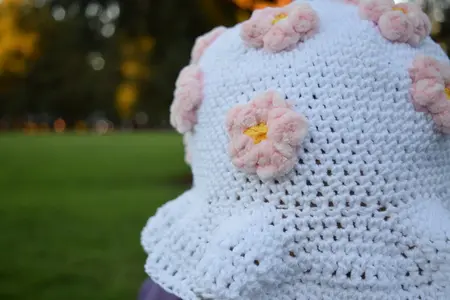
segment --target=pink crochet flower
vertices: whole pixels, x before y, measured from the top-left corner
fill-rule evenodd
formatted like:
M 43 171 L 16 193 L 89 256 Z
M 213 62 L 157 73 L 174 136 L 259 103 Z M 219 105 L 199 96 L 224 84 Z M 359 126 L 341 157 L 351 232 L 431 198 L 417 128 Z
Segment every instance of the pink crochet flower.
M 387 39 L 394 42 L 408 43 L 413 46 L 417 46 L 431 33 L 431 23 L 427 15 L 424 13 L 419 5 L 415 3 L 403 3 L 397 4 L 392 0 L 364 0 L 359 3 L 360 14 L 362 18 L 373 21 L 378 27 L 382 35 Z
M 225 27 L 220 26 L 215 28 L 209 32 L 197 38 L 191 53 L 191 63 L 194 64 L 198 63 L 205 50 L 222 34 L 226 31 Z
M 200 69 L 197 65 L 189 65 L 182 70 L 176 82 L 176 86 L 174 95 L 175 97 L 170 109 L 171 114 L 170 119 L 171 125 L 180 133 L 185 133 L 191 130 L 197 122 L 197 111 L 202 101 L 203 96 L 202 93 L 202 73 Z
M 447 110 L 441 113 L 438 113 L 433 115 L 433 119 L 436 125 L 438 130 L 445 134 L 450 134 L 450 109 L 447 109 Z
M 413 83 L 410 91 L 413 104 L 417 111 L 424 112 L 431 114 L 439 130 L 445 133 L 450 133 L 450 64 L 437 61 L 437 60 L 431 57 L 420 55 L 415 59 L 411 68 L 408 70 Z
M 273 91 L 269 91 L 257 96 L 247 104 L 236 106 L 229 111 L 227 118 L 227 130 L 230 138 L 229 151 L 232 159 L 232 163 L 238 168 L 249 173 L 256 173 L 261 179 L 267 179 L 286 174 L 292 169 L 297 161 L 297 148 L 307 134 L 307 121 L 305 117 L 295 112 L 285 100 L 280 95 Z
M 279 8 L 268 7 L 263 9 L 254 11 L 250 19 L 242 24 L 241 31 L 241 37 L 248 46 L 256 48 L 263 48 L 271 52 L 278 52 L 295 46 L 298 42 L 302 41 L 311 36 L 316 32 L 318 25 L 318 17 L 315 11 L 307 3 L 294 3 L 287 6 Z

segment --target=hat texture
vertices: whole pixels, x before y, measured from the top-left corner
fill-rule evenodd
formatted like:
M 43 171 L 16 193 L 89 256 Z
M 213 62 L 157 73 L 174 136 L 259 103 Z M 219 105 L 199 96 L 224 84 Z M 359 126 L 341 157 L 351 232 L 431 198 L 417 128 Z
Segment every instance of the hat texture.
M 350 1 L 317 0 L 296 2 L 286 7 L 256 11 L 250 20 L 230 28 L 219 28 L 199 39 L 190 65 L 182 71 L 176 85 L 174 104 L 171 109 L 173 126 L 183 134 L 194 179 L 192 188 L 159 209 L 142 231 L 142 244 L 148 255 L 145 270 L 157 284 L 184 300 L 436 300 L 450 300 L 450 136 L 450 67 L 448 58 L 429 36 L 429 19 L 413 4 L 397 5 L 388 0 Z

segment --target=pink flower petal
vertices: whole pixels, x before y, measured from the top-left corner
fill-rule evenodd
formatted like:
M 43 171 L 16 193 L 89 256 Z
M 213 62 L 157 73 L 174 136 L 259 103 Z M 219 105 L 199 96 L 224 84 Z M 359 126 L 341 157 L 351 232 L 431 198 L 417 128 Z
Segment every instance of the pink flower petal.
M 437 114 L 441 113 L 450 109 L 450 101 L 444 93 L 441 98 L 437 101 L 429 105 L 428 109 L 431 114 Z
M 266 93 L 257 95 L 253 100 L 246 104 L 237 106 L 231 109 L 227 117 L 227 129 L 230 140 L 229 151 L 233 165 L 245 172 L 258 174 L 262 178 L 266 179 L 268 178 L 282 175 L 289 171 L 295 165 L 297 149 L 307 132 L 307 121 L 303 116 L 295 112 L 283 97 L 274 91 L 267 91 Z M 259 126 L 253 129 L 260 135 L 251 137 L 246 135 L 246 130 L 257 125 Z
M 408 42 L 410 44 L 413 46 L 418 46 L 426 37 L 430 35 L 431 31 L 431 23 L 428 17 L 424 12 L 420 11 L 414 11 L 410 13 L 408 13 L 408 17 L 413 25 L 414 31 L 413 29 L 413 34 Z
M 389 11 L 391 11 L 395 4 L 393 0 L 361 0 L 360 4 L 359 5 L 359 10 L 360 16 L 364 19 L 365 19 L 378 23 L 378 21 L 383 14 Z
M 447 94 L 446 90 L 450 85 L 450 64 L 441 62 L 431 57 L 420 55 L 419 54 L 414 61 L 412 66 L 409 71 L 413 83 L 410 90 L 412 103 L 417 111 L 423 112 L 431 114 L 438 129 L 443 133 L 450 134 L 450 98 Z
M 267 117 L 260 114 L 267 114 L 267 112 L 263 110 L 259 111 L 254 109 L 251 105 L 238 105 L 230 110 L 227 116 L 227 131 L 231 137 L 237 137 L 242 136 L 242 134 L 245 130 L 262 122 L 266 122 Z
M 445 98 L 444 89 L 445 87 L 439 82 L 435 80 L 431 79 L 423 79 L 414 83 L 412 87 L 412 100 L 420 106 L 425 107 L 429 110 L 431 106 Z
M 429 110 L 424 106 L 419 105 L 417 102 L 413 101 L 412 101 L 415 111 L 419 112 L 428 113 L 429 113 Z
M 189 65 L 181 70 L 179 75 L 175 83 L 176 88 L 177 87 L 181 87 L 187 85 L 191 85 L 194 83 L 192 82 L 197 82 L 202 80 L 202 75 L 201 71 L 199 67 L 194 65 Z
M 294 146 L 299 144 L 303 140 L 307 133 L 308 129 L 308 123 L 306 118 L 302 115 L 297 113 L 290 109 L 282 108 L 276 108 L 271 110 L 269 114 L 268 127 L 269 127 L 268 138 L 273 141 L 282 144 L 286 144 L 290 146 Z
M 378 25 L 381 34 L 387 39 L 394 42 L 408 43 L 413 46 L 417 46 L 431 33 L 431 23 L 427 15 L 424 13 L 419 5 L 414 3 L 405 3 L 395 4 L 393 0 L 366 0 L 360 2 L 359 7 L 361 17 L 372 21 Z
M 267 51 L 276 53 L 288 48 L 292 45 L 297 43 L 300 39 L 300 35 L 293 31 L 285 31 L 279 26 L 272 28 L 263 38 L 264 43 L 264 47 Z
M 450 82 L 450 65 L 447 61 L 447 63 L 440 62 L 438 63 L 439 67 L 440 73 L 442 77 L 442 79 L 445 83 L 447 87 L 449 86 Z
M 222 27 L 217 27 L 212 30 L 204 35 L 198 38 L 197 38 L 191 53 L 191 63 L 194 64 L 198 63 L 201 57 L 207 48 L 222 34 L 226 31 L 226 28 L 221 26 Z
M 255 114 L 254 110 L 250 107 L 247 106 L 243 108 L 236 121 L 237 127 L 239 131 L 239 133 L 241 133 L 250 127 L 258 125 L 260 117 L 260 115 L 259 114 Z
M 250 19 L 241 24 L 241 31 L 240 35 L 244 42 L 250 47 L 259 48 L 263 47 L 264 43 L 263 41 L 264 37 L 269 31 L 272 27 L 272 18 L 266 13 L 255 11 Z M 271 9 L 263 9 L 268 13 Z
M 450 109 L 448 110 L 447 110 L 438 114 L 434 114 L 433 117 L 433 119 L 435 123 L 437 126 L 438 130 L 445 134 L 450 134 Z
M 202 92 L 202 77 L 200 68 L 195 65 L 189 65 L 182 70 L 176 82 L 176 88 L 174 94 L 175 97 L 170 109 L 171 113 L 170 120 L 171 124 L 178 132 L 183 133 L 190 131 L 197 122 L 197 110 L 200 106 L 203 97 Z
M 387 39 L 391 41 L 398 42 L 407 42 L 412 36 L 414 32 L 414 27 L 407 15 L 402 12 L 398 11 L 390 11 L 383 14 L 379 19 L 378 24 L 381 34 Z
M 234 133 L 239 134 L 239 131 L 241 127 L 240 121 L 240 117 L 241 111 L 247 106 L 243 105 L 239 105 L 234 107 L 228 112 L 226 120 L 226 127 L 228 132 L 234 136 L 236 134 Z
M 410 76 L 413 81 L 417 81 L 423 79 L 434 79 L 439 81 L 443 83 L 443 79 L 441 75 L 441 67 L 439 62 L 433 58 L 427 56 L 419 55 L 413 62 L 413 64 L 409 71 Z
M 258 95 L 250 102 L 253 107 L 258 108 L 267 109 L 275 107 L 291 108 L 288 102 L 277 92 L 272 90 L 269 90 L 269 91 L 262 93 Z
M 297 160 L 294 154 L 287 156 L 284 155 L 279 152 L 272 143 L 267 143 L 264 148 L 261 147 L 260 157 L 258 161 L 258 166 L 256 171 L 258 176 L 263 180 L 267 180 L 272 178 L 276 176 L 280 176 L 284 175 L 290 171 L 294 167 Z M 293 150 L 290 151 L 293 152 Z
M 298 42 L 307 38 L 317 31 L 318 23 L 318 19 L 317 15 L 311 7 L 307 4 L 299 4 L 295 3 L 282 8 L 266 8 L 262 10 L 255 11 L 250 19 L 242 24 L 241 29 L 241 37 L 248 46 L 258 48 L 263 48 L 270 52 L 279 52 L 285 50 L 292 49 Z M 278 18 L 281 14 L 282 18 Z
M 230 151 L 237 157 L 242 157 L 244 156 L 254 148 L 254 144 L 252 139 L 244 134 L 235 137 L 234 138 L 230 144 Z
M 232 163 L 238 168 L 248 173 L 255 173 L 257 169 L 257 166 L 260 155 L 259 154 L 261 147 L 262 143 L 255 146 L 250 138 L 240 137 L 236 144 L 234 144 L 234 147 L 232 146 L 230 154 L 235 153 L 235 155 L 232 155 Z
M 295 32 L 299 34 L 302 39 L 304 39 L 311 36 L 317 31 L 318 27 L 319 19 L 317 14 L 311 7 L 311 6 L 305 3 L 304 3 L 294 5 L 289 17 L 287 21 L 288 21 L 293 28 Z

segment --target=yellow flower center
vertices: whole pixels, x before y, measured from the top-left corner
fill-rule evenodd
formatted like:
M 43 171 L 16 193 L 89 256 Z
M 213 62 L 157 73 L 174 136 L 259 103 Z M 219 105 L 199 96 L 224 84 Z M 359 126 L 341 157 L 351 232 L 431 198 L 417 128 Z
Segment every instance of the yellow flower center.
M 397 6 L 395 6 L 391 9 L 394 11 L 400 11 L 404 13 L 405 14 L 407 14 L 407 9 L 403 7 Z
M 260 123 L 260 124 L 253 126 L 245 130 L 244 133 L 246 135 L 253 139 L 254 144 L 258 144 L 264 140 L 268 139 L 267 138 L 268 127 L 267 126 L 265 123 Z
M 280 21 L 285 19 L 289 16 L 285 13 L 281 13 L 277 15 L 276 15 L 273 20 L 272 23 L 274 25 Z
M 447 98 L 447 100 L 449 100 L 450 102 L 450 87 L 446 87 L 444 90 L 445 94 Z

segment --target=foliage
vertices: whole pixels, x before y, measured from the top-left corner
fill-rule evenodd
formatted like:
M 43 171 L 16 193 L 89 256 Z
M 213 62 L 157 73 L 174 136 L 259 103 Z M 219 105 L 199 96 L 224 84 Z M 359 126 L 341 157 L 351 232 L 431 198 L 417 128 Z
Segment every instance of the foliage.
M 38 33 L 28 29 L 19 28 L 20 18 L 27 12 L 28 6 L 27 2 L 15 0 L 3 0 L 0 4 L 0 73 L 11 73 L 15 75 L 21 75 L 25 73 L 27 68 L 27 60 L 35 57 L 36 45 L 38 37 Z
M 150 73 L 150 68 L 149 59 L 148 59 L 155 42 L 153 38 L 149 36 L 140 36 L 126 39 L 121 42 L 121 55 L 122 61 L 120 66 L 122 82 L 117 88 L 116 93 L 116 107 L 119 114 L 122 119 L 131 119 L 138 96 L 140 85 L 145 84 L 145 81 L 149 79 Z

